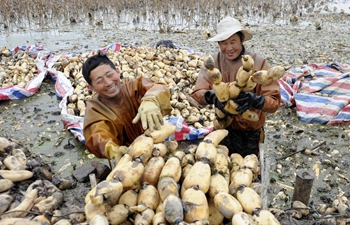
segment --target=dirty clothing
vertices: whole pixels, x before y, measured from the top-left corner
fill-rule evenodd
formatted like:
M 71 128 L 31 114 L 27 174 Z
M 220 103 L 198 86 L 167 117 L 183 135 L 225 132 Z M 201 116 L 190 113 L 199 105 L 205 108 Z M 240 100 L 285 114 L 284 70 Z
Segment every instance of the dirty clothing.
M 83 130 L 86 141 L 86 146 L 90 152 L 96 155 L 96 157 L 102 158 L 106 157 L 104 153 L 105 144 L 110 140 L 114 141 L 119 146 L 123 145 L 128 146 L 140 135 L 144 133 L 141 122 L 134 124 L 132 122 L 137 113 L 143 97 L 154 97 L 160 108 L 163 116 L 169 114 L 172 108 L 170 104 L 170 93 L 168 87 L 165 83 L 154 83 L 148 79 L 142 76 L 132 80 L 122 80 L 121 85 L 121 91 L 122 95 L 118 97 L 112 105 L 107 105 L 102 102 L 98 95 L 95 95 L 91 100 L 87 102 L 86 111 L 84 118 L 84 126 Z
M 232 123 L 227 129 L 230 131 L 235 131 L 236 135 L 228 135 L 225 139 L 235 138 L 233 139 L 247 137 L 247 139 L 237 141 L 233 140 L 225 141 L 222 142 L 231 143 L 230 145 L 225 145 L 230 149 L 230 154 L 237 151 L 237 149 L 241 149 L 248 148 L 247 143 L 256 141 L 255 135 L 251 135 L 251 132 L 256 131 L 260 134 L 260 131 L 264 125 L 266 117 L 266 113 L 274 113 L 279 108 L 281 99 L 279 85 L 277 81 L 274 81 L 267 85 L 257 85 L 256 88 L 251 91 L 257 95 L 264 95 L 265 99 L 264 105 L 261 110 L 253 108 L 249 110 L 256 112 L 259 117 L 259 121 L 255 122 L 243 119 L 240 115 L 235 115 Z M 226 59 L 223 53 L 219 52 L 213 56 L 215 60 L 215 67 L 219 69 L 222 75 L 222 82 L 235 82 L 237 70 L 242 66 L 241 56 L 240 56 L 234 60 L 230 60 Z M 199 104 L 203 106 L 206 105 L 204 98 L 204 94 L 207 90 L 211 90 L 213 86 L 207 76 L 206 68 L 202 67 L 199 74 L 194 90 L 191 95 Z M 268 63 L 261 55 L 251 52 L 243 50 L 242 54 L 248 54 L 252 56 L 254 60 L 254 71 L 265 70 L 270 68 Z M 246 153 L 257 151 L 253 149 L 252 150 L 246 149 Z M 259 139 L 263 143 L 263 137 Z M 244 145 L 242 146 L 233 146 L 231 145 Z M 258 146 L 259 142 L 254 145 L 254 146 Z M 239 131 L 243 134 L 238 135 Z

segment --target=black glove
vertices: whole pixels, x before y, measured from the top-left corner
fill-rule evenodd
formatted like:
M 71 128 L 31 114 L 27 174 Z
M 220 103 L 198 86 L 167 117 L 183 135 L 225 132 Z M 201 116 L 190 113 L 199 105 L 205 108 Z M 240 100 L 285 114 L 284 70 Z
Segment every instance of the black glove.
M 220 102 L 217 98 L 217 97 L 214 92 L 213 90 L 209 90 L 204 93 L 204 99 L 207 104 L 214 104 L 216 108 L 217 108 L 222 111 L 226 113 L 225 109 L 224 111 L 225 103 Z
M 265 97 L 262 95 L 257 95 L 251 92 L 242 92 L 234 99 L 234 103 L 235 102 L 239 105 L 236 110 L 241 114 L 243 113 L 251 107 L 253 107 L 257 109 L 262 109 L 263 105 L 264 107 Z

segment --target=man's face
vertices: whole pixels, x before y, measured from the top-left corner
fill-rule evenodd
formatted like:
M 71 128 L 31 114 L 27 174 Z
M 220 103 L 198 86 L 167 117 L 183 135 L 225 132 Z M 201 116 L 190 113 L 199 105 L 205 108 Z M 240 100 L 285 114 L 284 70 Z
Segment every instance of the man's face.
M 116 96 L 120 93 L 120 72 L 119 68 L 113 69 L 110 65 L 104 64 L 99 66 L 92 70 L 90 74 L 91 82 L 92 85 L 90 87 L 91 89 L 100 95 L 100 97 L 107 98 L 112 98 Z
M 236 59 L 238 57 L 242 50 L 242 46 L 243 42 L 240 40 L 240 36 L 236 33 L 235 33 L 227 39 L 219 42 L 219 47 L 221 51 L 227 59 L 232 60 Z

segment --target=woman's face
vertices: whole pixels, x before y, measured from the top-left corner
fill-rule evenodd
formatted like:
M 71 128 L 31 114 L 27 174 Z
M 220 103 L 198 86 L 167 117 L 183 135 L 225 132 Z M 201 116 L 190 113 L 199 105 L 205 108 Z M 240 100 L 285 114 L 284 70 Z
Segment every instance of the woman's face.
M 242 50 L 242 47 L 243 41 L 241 41 L 240 36 L 236 33 L 235 33 L 227 39 L 223 41 L 217 42 L 219 43 L 219 47 L 221 51 L 227 59 L 232 60 L 236 59 L 240 54 Z
M 102 64 L 91 71 L 90 76 L 91 80 L 91 84 L 90 88 L 97 93 L 103 98 L 112 98 L 117 96 L 120 92 L 120 71 L 117 67 L 115 71 L 111 66 L 106 64 Z

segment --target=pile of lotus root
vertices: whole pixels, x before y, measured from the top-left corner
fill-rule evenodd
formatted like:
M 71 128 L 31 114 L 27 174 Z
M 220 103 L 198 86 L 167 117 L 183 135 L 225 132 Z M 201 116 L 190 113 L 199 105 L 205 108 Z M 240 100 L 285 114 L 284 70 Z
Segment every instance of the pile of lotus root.
M 0 138 L 1 167 L 0 172 L 0 225 L 42 225 L 46 224 L 63 225 L 88 224 L 90 225 L 119 224 L 220 224 L 232 222 L 232 224 L 279 224 L 274 215 L 267 210 L 262 210 L 262 201 L 259 193 L 261 188 L 260 183 L 255 182 L 260 172 L 260 166 L 257 156 L 251 155 L 244 157 L 236 153 L 229 155 L 226 147 L 218 143 L 229 133 L 224 129 L 216 130 L 210 133 L 201 141 L 196 144 L 191 144 L 185 149 L 180 149 L 177 141 L 166 139 L 176 131 L 176 126 L 170 123 L 165 123 L 160 130 L 146 132 L 135 139 L 133 143 L 115 159 L 115 166 L 105 179 L 94 185 L 85 197 L 85 204 L 83 209 L 74 205 L 70 206 L 68 212 L 64 213 L 60 210 L 64 197 L 62 190 L 65 183 L 64 179 L 57 183 L 50 171 L 42 167 L 42 163 L 37 161 L 29 150 L 6 138 Z
M 251 224 L 279 224 L 274 215 L 267 210 L 262 210 L 262 200 L 257 190 L 260 184 L 253 182 L 261 172 L 257 155 L 249 155 L 243 158 L 239 153 L 228 155 L 228 149 L 219 143 L 228 133 L 226 129 L 216 130 L 209 134 L 197 145 L 193 144 L 186 150 L 178 150 L 178 142 L 165 139 L 170 135 L 175 132 L 176 126 L 167 122 L 161 129 L 141 135 L 130 145 L 127 154 L 121 153 L 121 157 L 116 160 L 116 165 L 106 179 L 98 184 L 85 196 L 85 211 L 87 222 L 91 224 L 203 224 L 218 225 L 224 222 L 230 222 L 234 225 Z

